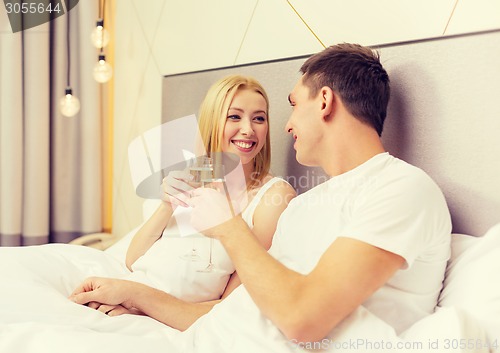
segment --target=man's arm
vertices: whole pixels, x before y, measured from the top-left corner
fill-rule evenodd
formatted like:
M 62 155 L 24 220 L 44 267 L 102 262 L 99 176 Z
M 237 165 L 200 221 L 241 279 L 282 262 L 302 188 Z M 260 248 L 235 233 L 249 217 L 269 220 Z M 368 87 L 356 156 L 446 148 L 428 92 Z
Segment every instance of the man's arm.
M 236 217 L 220 226 L 212 229 L 208 233 L 221 241 L 231 257 L 241 280 L 254 301 L 261 310 L 288 338 L 303 341 L 315 341 L 324 337 L 342 320 L 360 305 L 389 279 L 404 263 L 404 259 L 397 255 L 357 240 L 342 237 L 333 242 L 322 256 L 314 269 L 308 275 L 303 275 L 289 269 L 277 261 L 262 248 L 241 219 Z M 232 228 L 232 233 L 226 230 Z

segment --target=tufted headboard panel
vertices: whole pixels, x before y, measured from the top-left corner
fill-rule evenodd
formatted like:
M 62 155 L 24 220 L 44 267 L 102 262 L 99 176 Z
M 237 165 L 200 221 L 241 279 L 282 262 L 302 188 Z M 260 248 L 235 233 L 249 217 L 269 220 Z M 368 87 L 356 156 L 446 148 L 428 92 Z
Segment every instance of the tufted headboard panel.
M 390 74 L 392 95 L 383 137 L 386 148 L 394 155 L 423 169 L 431 175 L 444 191 L 452 216 L 454 232 L 480 235 L 500 220 L 500 30 L 411 42 L 382 45 L 377 47 L 381 54 L 381 60 Z M 318 169 L 302 167 L 296 162 L 291 139 L 283 130 L 291 110 L 287 100 L 288 94 L 300 76 L 299 69 L 306 57 L 299 57 L 282 60 L 166 76 L 163 80 L 162 122 L 166 122 L 190 114 L 197 114 L 199 105 L 208 87 L 217 79 L 228 74 L 237 73 L 252 75 L 261 82 L 266 89 L 270 98 L 270 123 L 272 146 L 272 172 L 287 179 L 300 193 L 325 180 L 326 176 Z

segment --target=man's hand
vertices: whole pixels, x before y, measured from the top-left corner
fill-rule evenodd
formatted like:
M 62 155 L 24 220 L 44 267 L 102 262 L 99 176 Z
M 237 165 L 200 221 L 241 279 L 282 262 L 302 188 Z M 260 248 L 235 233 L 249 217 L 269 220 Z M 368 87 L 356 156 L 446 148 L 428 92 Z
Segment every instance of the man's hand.
M 199 188 L 190 192 L 191 197 L 187 202 L 193 209 L 191 217 L 191 223 L 194 228 L 208 237 L 213 237 L 217 238 L 217 234 L 220 233 L 221 229 L 227 221 L 231 220 L 234 216 L 232 206 L 223 191 L 217 190 L 213 188 Z
M 110 305 L 100 304 L 96 302 L 91 302 L 88 306 L 109 316 L 117 316 L 125 314 L 140 315 L 145 315 L 141 311 L 135 308 L 131 308 L 129 309 L 121 305 Z

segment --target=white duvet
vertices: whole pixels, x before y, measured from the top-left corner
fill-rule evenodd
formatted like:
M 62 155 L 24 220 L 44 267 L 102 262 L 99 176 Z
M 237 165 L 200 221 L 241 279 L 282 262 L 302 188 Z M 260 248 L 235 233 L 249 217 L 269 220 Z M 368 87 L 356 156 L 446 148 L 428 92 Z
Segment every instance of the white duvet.
M 34 247 L 0 248 L 0 353 L 45 352 L 49 353 L 66 352 L 139 352 L 164 352 L 165 348 L 178 332 L 148 317 L 129 315 L 110 317 L 88 307 L 76 304 L 66 298 L 87 276 L 124 277 L 129 273 L 122 263 L 105 252 L 86 247 L 58 244 L 52 244 Z
M 147 317 L 131 315 L 112 317 L 69 301 L 67 297 L 82 280 L 89 276 L 123 277 L 129 274 L 123 263 L 108 253 L 86 247 L 57 244 L 35 247 L 13 248 L 0 248 L 0 353 L 46 353 L 99 352 L 119 353 L 132 352 L 169 352 L 234 353 L 257 352 L 288 353 L 315 350 L 336 352 L 488 352 L 484 333 L 475 320 L 453 307 L 443 308 L 415 325 L 398 337 L 393 329 L 363 307 L 358 309 L 321 342 L 311 343 L 301 343 L 288 340 L 259 312 L 243 287 L 239 288 L 221 304 L 217 305 L 212 312 L 202 318 L 186 332 L 181 333 Z

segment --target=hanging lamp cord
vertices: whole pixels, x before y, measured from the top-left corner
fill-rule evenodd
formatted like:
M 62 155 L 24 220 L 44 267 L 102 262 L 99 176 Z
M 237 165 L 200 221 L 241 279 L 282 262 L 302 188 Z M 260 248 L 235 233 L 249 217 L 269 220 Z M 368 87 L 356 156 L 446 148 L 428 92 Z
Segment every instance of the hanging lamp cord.
M 99 8 L 100 13 L 99 15 L 103 22 L 103 28 L 105 28 L 104 25 L 105 7 L 105 0 L 99 0 L 100 2 L 100 10 Z M 100 54 L 102 55 L 104 51 L 103 46 L 101 46 L 100 50 Z
M 71 64 L 70 45 L 70 24 L 71 26 L 70 19 L 70 11 L 67 11 L 67 31 L 66 35 L 67 53 L 67 87 L 70 87 L 70 76 Z

